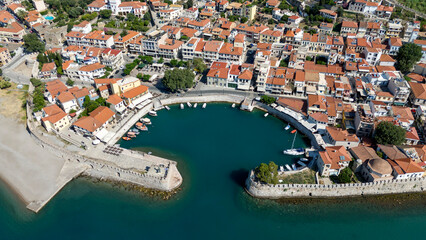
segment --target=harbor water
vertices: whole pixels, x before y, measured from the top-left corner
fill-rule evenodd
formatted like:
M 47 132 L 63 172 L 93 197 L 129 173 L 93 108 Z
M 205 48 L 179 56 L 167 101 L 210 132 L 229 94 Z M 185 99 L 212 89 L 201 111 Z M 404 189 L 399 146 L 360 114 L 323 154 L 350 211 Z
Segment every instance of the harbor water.
M 28 211 L 6 185 L 0 183 L 0 239 L 120 239 L 254 239 L 382 239 L 419 238 L 423 236 L 422 223 L 426 221 L 426 197 L 422 194 L 399 197 L 386 197 L 334 200 L 278 201 L 251 198 L 244 190 L 244 182 L 249 170 L 264 162 L 273 161 L 279 165 L 292 164 L 297 158 L 283 155 L 281 151 L 290 147 L 294 136 L 283 128 L 288 124 L 272 116 L 264 117 L 262 111 L 244 112 L 232 107 L 229 103 L 208 104 L 203 110 L 199 103 L 197 109 L 186 107 L 182 111 L 178 105 L 172 106 L 170 111 L 160 110 L 157 117 L 150 117 L 152 124 L 147 132 L 142 132 L 133 140 L 120 142 L 122 147 L 137 150 L 141 150 L 175 160 L 184 180 L 180 191 L 168 201 L 125 190 L 107 183 L 98 183 L 85 179 L 77 179 L 70 183 L 37 214 Z M 298 133 L 294 147 L 309 147 L 309 140 Z

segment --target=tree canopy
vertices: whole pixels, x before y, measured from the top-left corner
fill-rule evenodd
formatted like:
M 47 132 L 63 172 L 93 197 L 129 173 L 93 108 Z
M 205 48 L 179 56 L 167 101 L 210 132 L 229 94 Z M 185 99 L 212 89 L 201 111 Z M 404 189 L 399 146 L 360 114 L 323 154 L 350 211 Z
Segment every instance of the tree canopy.
M 31 34 L 24 35 L 23 39 L 24 41 L 24 46 L 26 50 L 26 51 L 31 52 L 40 52 L 40 53 L 45 51 L 45 44 L 41 41 L 40 41 L 35 33 L 29 33 Z
M 261 100 L 261 102 L 266 104 L 268 105 L 273 103 L 277 100 L 275 98 L 270 96 L 264 95 L 262 95 L 261 98 L 260 102 Z
M 405 142 L 406 131 L 401 127 L 394 124 L 390 122 L 382 121 L 377 126 L 374 138 L 378 144 L 384 144 L 399 145 Z
M 192 62 L 192 63 L 194 70 L 199 71 L 197 72 L 203 73 L 207 68 L 206 64 L 204 62 L 201 58 L 194 58 Z
M 341 183 L 350 183 L 352 178 L 353 173 L 351 169 L 347 167 L 345 168 L 344 169 L 340 171 L 339 175 L 337 177 L 338 182 Z
M 175 92 L 179 90 L 185 90 L 193 86 L 195 76 L 193 72 L 191 70 L 187 69 L 180 69 L 176 68 L 172 70 L 167 70 L 162 81 L 163 85 L 171 92 Z
M 422 50 L 421 46 L 419 46 L 413 43 L 406 43 L 408 44 L 403 44 L 402 48 L 401 46 L 396 57 L 397 63 L 396 67 L 402 72 L 409 72 L 417 62 L 421 60 L 422 54 Z
M 100 10 L 99 12 L 99 16 L 102 18 L 107 19 L 111 17 L 112 13 L 112 11 L 107 9 L 103 10 Z
M 269 184 L 277 184 L 278 182 L 278 166 L 272 161 L 268 163 L 270 164 L 262 163 L 255 169 L 255 174 L 256 178 L 262 182 Z

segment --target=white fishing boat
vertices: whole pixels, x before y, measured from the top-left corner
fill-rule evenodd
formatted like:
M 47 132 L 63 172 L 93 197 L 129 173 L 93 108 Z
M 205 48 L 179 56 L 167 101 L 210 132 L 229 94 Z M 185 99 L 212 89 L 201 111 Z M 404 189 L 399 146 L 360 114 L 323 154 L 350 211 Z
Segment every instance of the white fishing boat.
M 197 103 L 196 103 L 192 106 L 195 108 L 197 108 Z
M 301 161 L 298 161 L 297 163 L 302 166 L 306 166 L 306 164 Z
M 234 102 L 232 105 L 232 108 L 235 108 L 236 104 Z
M 202 106 L 203 109 L 206 108 L 206 104 L 205 102 Z
M 170 107 L 168 106 L 163 106 L 167 109 L 165 110 L 170 110 Z
M 266 113 L 265 112 L 264 117 L 266 117 L 270 114 L 268 113 Z
M 299 160 L 303 162 L 308 162 L 310 160 L 306 158 L 300 158 Z
M 290 133 L 295 133 L 294 136 L 292 144 L 290 149 L 284 150 L 283 153 L 289 155 L 303 155 L 305 153 L 305 149 L 303 148 L 298 148 L 294 149 L 293 146 L 294 148 L 294 143 L 296 138 L 297 132 L 297 130 L 294 130 Z
M 280 166 L 280 172 L 284 172 L 285 170 L 283 166 Z
M 292 166 L 291 164 L 292 168 L 295 172 L 296 169 L 297 171 L 296 164 L 292 164 Z
M 286 170 L 292 171 L 292 168 L 287 164 L 284 166 L 288 169 Z
M 182 109 L 184 109 L 184 106 L 181 102 L 180 107 Z
M 150 119 L 148 118 L 142 118 L 141 121 L 146 125 L 151 125 L 152 123 Z
M 157 112 L 152 110 L 147 113 L 151 116 L 157 116 Z
M 290 128 L 290 124 L 288 124 L 285 128 L 285 130 L 289 130 Z
M 192 107 L 192 104 L 189 102 L 187 102 L 187 106 L 190 107 Z

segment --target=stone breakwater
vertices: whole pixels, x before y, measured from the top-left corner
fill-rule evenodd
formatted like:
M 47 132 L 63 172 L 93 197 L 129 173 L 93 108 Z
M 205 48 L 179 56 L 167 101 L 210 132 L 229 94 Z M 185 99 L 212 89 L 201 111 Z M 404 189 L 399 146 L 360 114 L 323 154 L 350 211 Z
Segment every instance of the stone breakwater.
M 407 193 L 424 192 L 426 189 L 426 178 L 417 178 L 407 179 L 391 180 L 379 182 L 359 183 L 322 185 L 320 184 L 278 184 L 274 185 L 261 183 L 255 180 L 254 172 L 251 171 L 246 181 L 246 189 L 248 193 L 254 197 L 271 199 L 288 198 L 310 198 L 345 197 L 376 195 L 393 194 Z

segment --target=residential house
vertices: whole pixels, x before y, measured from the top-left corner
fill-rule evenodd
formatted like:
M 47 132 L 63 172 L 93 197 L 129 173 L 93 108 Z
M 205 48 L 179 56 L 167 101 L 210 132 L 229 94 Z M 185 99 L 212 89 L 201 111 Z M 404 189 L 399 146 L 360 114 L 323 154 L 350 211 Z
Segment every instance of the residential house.
M 339 175 L 341 170 L 349 166 L 349 163 L 352 159 L 351 155 L 347 151 L 344 146 L 334 146 L 330 147 L 326 147 L 324 151 L 320 151 L 317 160 L 317 165 L 321 176 L 326 176 Z
M 350 148 L 358 146 L 359 142 L 359 138 L 354 134 L 350 134 L 347 130 L 343 130 L 339 128 L 331 127 L 326 126 L 326 132 L 325 137 L 332 145 L 339 146 L 343 146 L 347 148 Z
M 69 126 L 70 122 L 69 120 L 69 116 L 60 108 L 57 105 L 53 104 L 42 109 L 42 117 L 41 122 L 43 127 L 49 132 L 54 131 L 58 132 Z
M 89 116 L 84 116 L 80 118 L 75 122 L 72 125 L 75 131 L 81 134 L 95 136 L 110 123 L 114 121 L 115 114 L 112 110 L 107 107 L 103 106 L 100 106 L 90 113 Z

